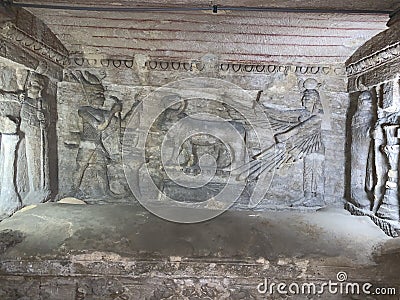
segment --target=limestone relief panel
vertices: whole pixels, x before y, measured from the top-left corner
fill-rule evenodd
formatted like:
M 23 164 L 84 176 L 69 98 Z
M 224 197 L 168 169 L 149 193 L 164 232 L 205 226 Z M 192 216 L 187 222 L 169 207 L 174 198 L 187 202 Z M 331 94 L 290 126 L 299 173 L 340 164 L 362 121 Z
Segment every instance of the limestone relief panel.
M 191 74 L 186 80 L 182 70 L 149 70 L 145 77 L 134 69 L 124 70 L 121 78 L 110 67 L 77 69 L 65 71 L 64 80 L 58 87 L 59 188 L 61 196 L 73 196 L 94 203 L 136 202 L 137 198 L 144 195 L 161 204 L 165 198 L 171 198 L 184 205 L 186 201 L 199 203 L 212 199 L 205 207 L 218 208 L 226 205 L 218 199 L 218 195 L 228 187 L 244 187 L 232 192 L 238 195 L 235 208 L 254 207 L 262 208 L 281 207 L 320 207 L 335 201 L 343 195 L 343 179 L 336 174 L 343 174 L 343 167 L 337 163 L 338 156 L 334 157 L 335 146 L 344 147 L 343 111 L 347 109 L 345 93 L 336 91 L 345 88 L 342 75 L 321 74 L 317 76 L 304 75 L 288 68 L 287 73 L 259 74 L 220 74 L 215 78 L 202 79 L 201 74 Z M 167 82 L 166 76 L 170 77 L 169 83 L 160 87 L 153 83 L 159 78 L 161 82 Z M 124 158 L 124 147 L 130 147 L 129 155 Z M 337 191 L 342 194 L 334 196 Z

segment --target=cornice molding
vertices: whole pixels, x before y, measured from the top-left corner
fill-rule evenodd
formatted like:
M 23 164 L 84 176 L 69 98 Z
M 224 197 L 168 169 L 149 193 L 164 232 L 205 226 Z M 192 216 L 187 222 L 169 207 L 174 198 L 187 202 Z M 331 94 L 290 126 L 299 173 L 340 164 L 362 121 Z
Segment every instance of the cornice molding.
M 400 57 L 400 42 L 396 43 L 388 46 L 376 52 L 346 66 L 346 71 L 348 76 L 353 76 L 365 72 L 369 70 L 380 66 L 396 59 Z
M 17 45 L 26 50 L 32 51 L 37 55 L 50 61 L 60 66 L 65 67 L 68 65 L 68 53 L 62 53 L 52 48 L 45 44 L 23 31 L 18 28 L 12 23 L 8 22 L 0 29 L 0 35 L 4 38 L 12 43 Z

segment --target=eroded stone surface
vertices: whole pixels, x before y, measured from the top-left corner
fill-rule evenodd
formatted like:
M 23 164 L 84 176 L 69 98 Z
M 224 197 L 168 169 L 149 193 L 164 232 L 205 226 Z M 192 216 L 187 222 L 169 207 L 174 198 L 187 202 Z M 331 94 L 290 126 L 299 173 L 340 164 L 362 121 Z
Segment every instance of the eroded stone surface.
M 112 299 L 119 296 L 123 299 L 189 299 L 193 297 L 216 299 L 263 299 L 264 295 L 257 293 L 257 286 L 266 278 L 280 282 L 313 282 L 318 284 L 330 279 L 335 281 L 338 271 L 346 271 L 350 281 L 372 282 L 377 286 L 399 286 L 395 276 L 387 276 L 385 269 L 377 267 L 376 263 L 386 265 L 396 252 L 397 246 L 367 218 L 356 218 L 341 210 L 329 210 L 304 214 L 296 212 L 253 213 L 237 212 L 228 212 L 213 220 L 198 224 L 177 224 L 160 219 L 135 206 L 107 205 L 80 206 L 63 204 L 44 204 L 25 212 L 19 213 L 1 223 L 0 229 L 4 231 L 9 228 L 22 233 L 25 238 L 1 255 L 1 291 L 7 300 L 17 295 L 39 299 L 39 295 L 53 299 Z M 30 274 L 24 282 L 17 274 Z M 331 295 L 332 299 L 344 299 L 336 295 Z M 301 295 L 296 295 L 297 299 L 303 299 Z
M 0 231 L 0 252 L 1 254 L 5 253 L 8 249 L 13 247 L 19 243 L 21 243 L 25 237 L 23 233 L 17 230 L 7 229 L 5 229 Z
M 348 61 L 349 97 L 343 62 L 363 41 L 384 28 L 384 15 L 372 21 L 370 16 L 243 13 L 239 18 L 235 13 L 207 14 L 155 13 L 144 17 L 143 13 L 105 13 L 99 18 L 94 13 L 82 12 L 48 15 L 39 10 L 32 10 L 50 25 L 74 55 L 69 57 L 64 47 L 45 25 L 22 9 L 12 9 L 4 20 L 1 35 L 0 55 L 23 65 L 6 62 L 2 65 L 0 109 L 1 133 L 1 173 L 0 213 L 10 215 L 21 206 L 43 201 L 58 189 L 58 197 L 75 196 L 94 204 L 120 203 L 112 206 L 57 204 L 31 206 L 0 223 L 0 298 L 6 299 L 263 299 L 257 289 L 265 278 L 287 282 L 340 280 L 338 273 L 345 271 L 351 280 L 398 287 L 397 271 L 398 245 L 390 240 L 366 217 L 355 218 L 341 210 L 314 210 L 327 204 L 342 205 L 341 196 L 352 189 L 344 185 L 345 141 L 353 117 L 353 157 L 362 154 L 350 164 L 354 175 L 352 200 L 374 220 L 399 221 L 397 182 L 398 163 L 399 57 L 396 19 L 392 19 L 391 28 L 377 37 L 372 53 L 364 47 Z M 178 224 L 158 218 L 137 205 L 142 195 L 162 212 L 172 215 L 176 205 L 188 223 L 203 221 L 197 224 Z M 252 211 L 228 211 L 216 218 L 200 218 L 210 212 L 227 209 L 234 195 L 240 197 L 234 208 L 256 208 Z M 349 100 L 362 98 L 367 94 L 375 109 L 349 106 Z M 233 189 L 226 199 L 217 198 L 224 186 L 245 188 L 239 192 Z M 243 176 L 234 172 L 248 163 L 250 167 Z M 265 192 L 256 202 L 251 191 Z M 61 69 L 67 66 L 62 82 L 57 83 Z M 178 201 L 172 205 L 164 200 L 167 195 Z M 127 146 L 133 155 L 123 156 Z M 378 113 L 376 124 L 370 112 Z M 274 178 L 260 177 L 272 173 Z M 234 181 L 225 181 L 232 174 Z

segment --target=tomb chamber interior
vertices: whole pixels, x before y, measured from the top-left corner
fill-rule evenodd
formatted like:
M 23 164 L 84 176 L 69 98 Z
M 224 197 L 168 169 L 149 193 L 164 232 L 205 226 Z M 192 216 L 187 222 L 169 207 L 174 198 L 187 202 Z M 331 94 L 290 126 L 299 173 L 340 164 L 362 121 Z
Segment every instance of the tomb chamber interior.
M 396 298 L 400 291 L 397 262 L 400 245 L 399 169 L 400 133 L 400 8 L 395 1 L 273 1 L 251 1 L 216 3 L 205 1 L 116 1 L 15 0 L 2 2 L 0 9 L 0 299 L 263 299 L 268 296 L 275 300 L 289 293 L 294 299 L 307 299 L 318 292 L 301 288 L 312 284 L 325 299 L 353 299 L 357 296 Z M 361 292 L 323 289 L 328 280 L 363 287 Z M 290 284 L 299 286 L 299 290 L 287 289 Z M 280 283 L 286 293 L 274 287 Z

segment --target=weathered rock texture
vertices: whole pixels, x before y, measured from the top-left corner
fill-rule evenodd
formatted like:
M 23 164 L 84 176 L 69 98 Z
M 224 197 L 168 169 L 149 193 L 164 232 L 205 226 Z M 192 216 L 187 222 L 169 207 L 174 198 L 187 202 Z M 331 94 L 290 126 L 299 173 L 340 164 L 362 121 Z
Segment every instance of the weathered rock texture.
M 0 248 L 0 288 L 1 299 L 12 299 L 26 297 L 30 299 L 241 299 L 281 299 L 281 294 L 260 294 L 256 289 L 267 277 L 270 283 L 311 283 L 318 286 L 329 280 L 338 283 L 337 273 L 345 271 L 348 277 L 347 282 L 371 283 L 374 287 L 394 287 L 398 293 L 398 266 L 392 262 L 398 257 L 398 241 L 392 241 L 365 217 L 356 219 L 343 210 L 320 211 L 307 214 L 287 212 L 266 212 L 262 213 L 228 212 L 218 218 L 198 224 L 183 225 L 162 220 L 135 206 L 114 205 L 110 206 L 100 205 L 81 206 L 62 204 L 44 204 L 30 210 L 18 213 L 0 224 L 0 236 L 4 236 L 4 246 Z M 330 294 L 327 290 L 321 297 L 325 299 L 353 299 L 358 295 L 341 293 Z M 312 295 L 286 295 L 293 299 L 306 299 Z M 373 295 L 362 294 L 362 298 L 381 299 Z M 45 238 L 47 243 L 37 243 Z M 384 296 L 391 300 L 395 297 Z
M 259 173 L 276 172 L 270 189 L 271 174 L 262 184 L 269 190 L 258 207 L 322 206 L 331 203 L 338 203 L 344 192 L 343 169 L 344 156 L 336 153 L 344 150 L 344 116 L 347 109 L 346 79 L 342 63 L 365 39 L 384 29 L 385 16 L 378 16 L 372 21 L 365 15 L 355 17 L 350 15 L 243 12 L 223 12 L 217 15 L 206 12 L 177 13 L 117 13 L 105 12 L 100 19 L 94 12 L 69 11 L 52 13 L 42 9 L 31 9 L 33 15 L 21 9 L 11 9 L 2 33 L 6 41 L 35 56 L 37 51 L 42 57 L 40 67 L 55 78 L 61 67 L 69 66 L 64 72 L 64 81 L 58 85 L 56 110 L 52 116 L 57 117 L 57 143 L 47 143 L 53 147 L 57 144 L 58 160 L 59 196 L 77 196 L 97 202 L 135 202 L 123 172 L 122 139 L 132 110 L 137 106 L 150 110 L 145 97 L 158 87 L 181 79 L 205 77 L 225 80 L 248 92 L 249 99 L 238 99 L 239 106 L 248 107 L 246 115 L 263 113 L 267 116 L 261 123 L 273 119 L 271 126 L 256 124 L 257 130 L 265 132 L 260 136 L 262 143 L 257 145 L 252 139 L 248 124 L 225 105 L 208 108 L 216 116 L 232 123 L 242 134 L 247 147 L 247 156 L 242 162 L 252 161 L 254 156 L 264 152 L 269 160 L 269 149 L 275 145 L 279 148 L 274 166 L 261 169 Z M 232 165 L 226 150 L 218 140 L 203 136 L 183 144 L 182 156 L 184 172 L 197 176 L 202 154 L 212 155 L 217 161 L 218 178 L 203 193 L 208 197 L 220 189 L 226 166 Z M 177 122 L 185 115 L 202 112 L 189 104 L 174 121 L 168 120 L 172 112 L 166 112 L 151 131 L 146 159 L 154 182 L 161 190 L 178 195 L 190 191 L 171 186 L 162 164 L 157 163 L 157 156 L 161 148 L 157 136 L 161 137 L 166 134 L 164 122 Z M 239 201 L 238 207 L 251 203 L 251 192 L 259 176 L 245 178 L 246 188 Z M 131 129 L 141 131 L 145 120 L 139 120 Z M 25 65 L 38 68 L 38 63 L 32 57 Z M 312 107 L 307 107 L 305 99 L 314 97 Z M 304 83 L 308 80 L 315 82 L 315 86 L 308 88 Z M 136 165 L 136 174 L 140 178 L 141 166 Z M 293 136 L 283 135 L 289 129 Z M 106 94 L 97 99 L 96 93 Z M 68 52 L 75 54 L 67 60 Z M 155 193 L 151 198 L 160 197 Z M 146 112 L 140 118 L 146 118 Z
M 90 0 L 90 6 L 115 7 L 133 8 L 142 7 L 168 7 L 172 8 L 177 7 L 193 7 L 210 8 L 214 4 L 225 7 L 234 7 L 238 8 L 243 7 L 268 8 L 304 9 L 347 10 L 352 9 L 368 11 L 393 11 L 398 4 L 395 0 L 388 0 L 381 3 L 377 3 L 372 0 L 368 0 L 364 1 L 360 0 L 351 1 L 351 2 L 344 0 L 337 0 L 333 2 L 325 1 L 312 2 L 308 0 L 298 0 L 294 2 L 289 0 L 270 0 L 261 2 L 254 0 L 244 0 L 239 3 L 234 0 L 227 0 L 222 3 L 210 2 L 206 0 L 187 0 L 173 1 L 169 0 L 165 1 L 159 0 L 153 0 L 144 2 L 137 0 L 120 0 L 112 2 L 108 2 L 104 0 Z M 32 0 L 28 3 L 40 4 L 44 4 L 48 3 L 52 4 L 56 3 L 62 5 L 74 3 L 75 4 L 89 4 L 78 0 L 71 1 L 63 0 L 54 1 L 50 0 Z M 16 3 L 23 3 L 23 1 L 15 0 Z
M 346 191 L 358 197 L 348 207 L 356 214 L 367 214 L 390 235 L 395 236 L 398 222 L 398 142 L 399 78 L 397 74 L 399 47 L 396 18 L 392 19 L 392 28 L 377 37 L 376 48 L 367 54 L 368 43 L 348 61 L 349 85 L 343 63 L 363 42 L 385 28 L 386 15 L 304 14 L 219 11 L 216 15 L 209 12 L 130 13 L 30 10 L 6 6 L 1 8 L 0 53 L 2 59 L 0 80 L 1 177 L 0 213 L 10 215 L 21 206 L 66 196 L 75 196 L 93 204 L 120 203 L 116 206 L 50 204 L 30 206 L 0 224 L 0 299 L 260 299 L 257 287 L 265 278 L 306 283 L 310 280 L 318 284 L 335 279 L 339 271 L 346 271 L 353 282 L 370 282 L 377 287 L 398 287 L 398 244 L 392 242 L 366 218 L 356 220 L 343 211 L 321 211 L 303 215 L 298 212 L 227 212 L 218 218 L 197 224 L 184 225 L 165 221 L 140 208 L 136 200 L 143 198 L 166 213 L 174 208 L 164 199 L 170 196 L 188 217 L 226 208 L 239 197 L 236 208 L 277 209 L 305 209 L 340 203 Z M 353 156 L 360 150 L 360 157 L 350 163 L 355 181 L 347 180 L 354 190 L 345 187 L 346 114 L 349 110 L 348 128 L 353 130 Z M 221 201 L 217 193 L 236 186 L 244 190 L 234 190 Z M 342 8 L 360 8 L 358 1 L 352 1 Z M 208 199 L 207 205 L 187 209 L 188 203 L 197 205 Z M 354 98 L 359 103 L 357 112 L 349 104 Z
M 276 173 L 269 189 L 269 177 L 263 184 L 269 192 L 257 208 L 320 206 L 339 202 L 344 192 L 344 166 L 345 120 L 348 98 L 345 92 L 346 79 L 342 63 L 365 39 L 384 29 L 385 16 L 376 16 L 373 22 L 368 15 L 311 14 L 244 12 L 224 12 L 213 14 L 202 12 L 180 13 L 117 13 L 105 12 L 100 19 L 96 13 L 79 11 L 50 13 L 42 9 L 31 9 L 55 34 L 49 33 L 47 28 L 26 11 L 16 9 L 3 30 L 4 37 L 23 51 L 32 52 L 25 40 L 31 40 L 45 59 L 47 69 L 57 71 L 68 64 L 68 69 L 64 69 L 64 81 L 57 86 L 57 143 L 59 178 L 59 197 L 74 196 L 90 199 L 94 202 L 120 202 L 129 203 L 135 201 L 124 175 L 122 156 L 122 139 L 132 110 L 137 106 L 148 109 L 146 97 L 158 87 L 181 79 L 205 77 L 226 80 L 249 92 L 249 99 L 239 99 L 238 103 L 250 111 L 254 102 L 260 104 L 251 114 L 255 117 L 260 113 L 266 114 L 265 123 L 272 120 L 272 128 L 256 124 L 258 130 L 265 130 L 261 145 L 256 145 L 251 138 L 252 132 L 240 116 L 232 116 L 227 108 L 215 106 L 213 112 L 219 117 L 230 119 L 246 138 L 248 157 L 244 162 L 261 153 L 266 153 L 267 162 L 270 158 L 267 150 L 275 144 L 283 153 L 272 166 L 262 169 Z M 201 155 L 211 153 L 217 160 L 217 172 L 222 174 L 229 158 L 219 142 L 208 138 L 205 143 L 194 139 L 185 144 L 183 156 L 185 172 L 197 176 Z M 188 189 L 178 190 L 167 181 L 162 165 L 155 163 L 150 168 L 154 182 L 168 193 L 182 196 Z M 251 192 L 254 183 L 249 176 L 238 207 L 251 203 Z M 147 154 L 151 164 L 157 161 L 156 139 L 149 141 L 151 150 Z M 201 193 L 210 196 L 221 188 L 219 178 Z M 303 100 L 309 97 L 316 97 L 314 107 L 306 108 Z M 202 112 L 188 105 L 175 122 L 190 112 Z M 93 105 L 96 90 L 106 96 Z M 166 132 L 162 125 L 151 134 L 162 136 Z M 138 120 L 133 129 L 142 130 L 144 120 Z M 308 89 L 304 84 L 308 80 L 316 81 L 315 86 Z M 288 129 L 294 136 L 279 140 Z M 318 119 L 314 127 L 307 127 L 311 120 Z M 67 60 L 67 50 L 74 54 Z M 170 117 L 164 114 L 161 123 Z M 36 38 L 32 35 L 38 32 L 43 33 Z M 139 175 L 141 166 L 135 166 Z M 18 33 L 18 40 L 13 32 Z

